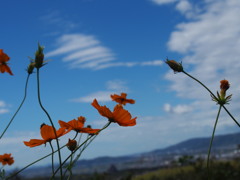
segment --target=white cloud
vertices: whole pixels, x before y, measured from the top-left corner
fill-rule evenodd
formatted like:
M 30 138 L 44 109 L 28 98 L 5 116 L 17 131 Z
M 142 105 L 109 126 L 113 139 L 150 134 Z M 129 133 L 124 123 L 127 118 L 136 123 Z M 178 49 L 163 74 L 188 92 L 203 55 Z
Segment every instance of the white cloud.
M 154 61 L 150 61 L 142 62 L 141 65 L 144 66 L 159 66 L 163 64 L 163 61 L 161 60 L 152 60 Z
M 0 101 L 0 109 L 2 107 L 6 107 L 6 103 L 4 101 Z
M 174 106 L 174 107 L 169 104 L 164 104 L 164 108 L 163 106 L 164 111 L 168 112 L 169 113 L 173 113 L 180 114 L 187 113 L 192 111 L 192 107 L 189 105 L 178 105 Z
M 175 2 L 178 0 L 150 0 L 153 2 L 159 5 L 161 5 Z
M 102 91 L 98 91 L 90 94 L 83 97 L 71 99 L 70 101 L 75 102 L 79 102 L 90 103 L 95 99 L 96 99 L 100 102 L 108 102 L 113 100 L 110 97 L 111 94 L 120 94 L 122 92 L 127 92 L 129 91 L 127 85 L 126 87 L 126 82 L 119 80 L 111 80 L 106 83 L 106 89 L 108 90 Z
M 46 54 L 46 57 L 51 57 L 56 55 L 60 55 L 68 53 L 75 51 L 79 49 L 85 49 L 94 46 L 98 46 L 100 43 L 94 36 L 81 34 L 68 34 L 60 37 L 57 41 L 56 45 L 61 47 L 59 47 L 53 51 L 50 52 Z
M 113 67 L 121 67 L 144 66 L 158 66 L 162 64 L 161 60 L 157 60 L 142 62 L 117 62 L 115 55 L 110 48 L 103 46 L 102 44 L 95 36 L 83 34 L 65 34 L 57 39 L 56 44 L 57 48 L 51 51 L 46 54 L 46 58 L 50 58 L 56 56 L 63 56 L 62 61 L 68 63 L 70 68 L 85 68 L 89 69 L 98 70 Z
M 55 35 L 60 34 L 61 31 L 67 32 L 72 30 L 73 29 L 74 29 L 79 25 L 68 18 L 63 16 L 65 15 L 59 12 L 61 11 L 53 10 L 55 11 L 50 11 L 50 12 L 45 14 L 44 16 L 40 17 L 40 20 L 44 22 L 45 25 L 50 26 L 54 26 L 56 30 L 55 32 L 51 32 L 51 33 L 45 35 Z
M 1 108 L 0 109 L 0 114 L 4 114 L 9 112 L 9 109 Z
M 106 85 L 107 89 L 112 90 L 120 91 L 124 92 L 128 92 L 128 87 L 126 86 L 126 82 L 121 80 L 110 80 L 106 82 Z
M 192 17 L 199 12 L 199 9 L 197 5 L 196 5 L 193 7 L 191 3 L 190 4 L 189 0 L 153 0 L 151 1 L 158 5 L 172 4 L 174 5 L 176 10 L 180 12 L 180 13 L 188 18 Z
M 240 19 L 238 18 L 240 14 L 240 1 L 236 0 L 221 0 L 217 1 L 205 1 L 204 11 L 186 22 L 178 24 L 176 30 L 172 33 L 168 43 L 169 50 L 182 54 L 183 58 L 176 61 L 182 61 L 185 70 L 205 84 L 208 87 L 215 93 L 219 90 L 220 80 L 227 79 L 231 83 L 231 87 L 228 91 L 228 94 L 233 94 L 233 99 L 228 107 L 233 114 L 237 114 L 240 110 L 239 106 L 240 92 L 239 94 L 240 85 L 239 76 L 240 60 L 239 62 L 240 53 L 239 49 L 240 45 Z M 172 82 L 170 89 L 176 92 L 178 96 L 187 99 L 192 99 L 194 104 L 198 104 L 198 111 L 189 116 L 195 117 L 202 113 L 205 114 L 205 119 L 214 121 L 217 109 L 208 92 L 198 83 L 182 73 L 175 74 L 169 71 L 165 77 Z M 223 109 L 222 116 L 229 119 L 228 121 L 224 121 L 225 125 L 230 122 L 232 126 L 236 126 Z M 164 110 L 172 110 L 171 105 L 166 105 Z M 204 125 L 204 119 L 199 119 Z
M 87 102 L 87 103 L 91 102 L 95 99 L 96 99 L 100 102 L 106 102 L 111 101 L 110 95 L 113 94 L 113 91 L 97 91 L 99 92 L 92 93 L 88 95 L 83 97 L 77 98 L 70 100 L 73 102 Z
M 187 16 L 187 17 L 191 17 L 193 16 L 192 12 L 193 14 L 193 8 L 190 2 L 186 0 L 182 0 L 177 3 L 175 8 L 181 13 Z
M 9 112 L 9 109 L 6 107 L 8 106 L 5 102 L 0 100 L 0 114 L 4 114 Z
M 50 57 L 59 55 L 63 55 L 63 61 L 70 63 L 70 67 L 73 68 L 91 68 L 95 69 L 98 65 L 98 64 L 110 62 L 115 60 L 114 54 L 112 52 L 109 48 L 103 46 L 100 41 L 95 38 L 94 36 L 82 34 L 68 34 L 62 36 L 57 40 L 57 44 L 58 48 L 46 54 L 46 57 Z

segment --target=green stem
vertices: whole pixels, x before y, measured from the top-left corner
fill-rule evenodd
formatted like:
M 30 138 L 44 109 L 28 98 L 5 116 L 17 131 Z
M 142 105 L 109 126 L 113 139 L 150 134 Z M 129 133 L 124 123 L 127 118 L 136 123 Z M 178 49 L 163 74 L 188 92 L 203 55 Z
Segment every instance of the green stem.
M 207 162 L 207 168 L 208 180 L 210 178 L 209 175 L 209 164 L 211 151 L 212 145 L 214 139 L 216 127 L 218 122 L 219 117 L 222 106 L 220 104 L 219 108 L 215 122 L 213 130 L 211 139 L 208 151 Z
M 93 136 L 89 136 L 79 147 L 75 149 L 72 153 L 74 153 L 79 149 L 93 137 L 94 140 L 96 136 L 102 131 L 108 127 L 111 123 L 112 122 L 108 122 L 103 128 L 99 130 L 97 134 Z M 62 165 L 65 164 L 70 157 L 70 154 L 64 161 L 62 164 Z M 55 171 L 54 175 L 58 172 L 59 168 Z
M 56 137 L 55 141 L 56 140 L 58 151 L 60 171 L 61 178 L 62 180 L 62 163 L 61 156 L 60 147 L 57 137 L 56 129 L 51 118 L 49 114 L 43 106 L 41 102 L 40 89 L 40 83 L 39 72 L 39 68 L 37 68 L 37 77 L 38 97 L 39 104 L 40 106 L 47 116 L 50 122 L 52 127 L 53 127 L 55 136 Z
M 54 173 L 54 151 L 51 141 L 49 142 L 52 152 L 52 157 L 51 155 L 52 159 L 52 173 Z
M 225 110 L 233 120 L 240 128 L 240 125 L 232 115 L 223 104 L 223 107 Z
M 24 96 L 22 101 L 20 105 L 15 113 L 11 119 L 1 135 L 0 138 L 1 139 L 9 127 L 13 121 L 15 117 L 21 108 L 25 101 L 27 94 L 27 88 L 30 75 L 29 73 L 26 80 L 25 87 Z
M 31 166 L 37 163 L 38 162 L 39 162 L 44 159 L 50 156 L 54 153 L 58 152 L 58 150 L 54 151 L 54 152 L 42 157 L 43 158 L 40 158 L 37 160 L 29 164 L 15 173 L 12 175 L 6 178 L 7 179 L 11 179 L 12 178 L 26 169 Z M 65 147 L 67 146 L 65 145 L 60 148 L 61 149 Z
M 200 81 L 189 74 L 187 72 L 183 71 L 181 71 L 185 74 L 199 83 L 212 95 L 215 99 L 219 99 L 212 93 L 212 91 L 208 88 Z M 240 125 L 236 120 L 227 109 L 224 105 L 222 106 L 232 119 L 240 128 Z
M 38 162 L 39 162 L 44 159 L 52 155 L 53 154 L 51 153 L 47 155 L 29 164 L 15 173 L 7 178 L 8 179 L 9 177 L 9 179 L 15 176 L 23 171 L 29 167 L 37 163 Z M 62 149 L 67 146 L 65 145 L 60 148 L 61 149 Z M 77 135 L 73 138 L 75 139 L 76 138 L 78 133 L 75 134 Z M 57 150 L 53 152 L 54 153 L 58 152 L 58 150 Z
M 68 166 L 69 170 L 68 168 L 70 175 L 69 173 L 68 180 L 72 179 L 71 178 L 72 174 L 72 165 L 73 153 L 71 153 L 69 167 Z
M 188 76 L 196 81 L 202 85 L 213 97 L 217 99 L 217 97 L 213 94 L 211 90 L 200 81 L 189 74 L 187 72 L 183 71 L 182 72 Z

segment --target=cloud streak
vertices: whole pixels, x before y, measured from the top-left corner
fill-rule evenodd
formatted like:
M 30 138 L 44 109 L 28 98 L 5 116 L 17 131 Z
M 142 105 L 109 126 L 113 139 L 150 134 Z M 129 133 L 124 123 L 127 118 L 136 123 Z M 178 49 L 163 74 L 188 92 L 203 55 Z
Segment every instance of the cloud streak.
M 95 99 L 96 99 L 100 102 L 108 102 L 113 100 L 110 97 L 111 94 L 120 94 L 122 92 L 127 92 L 129 91 L 127 85 L 126 87 L 126 82 L 119 80 L 111 80 L 106 83 L 106 90 L 102 91 L 98 91 L 90 94 L 83 97 L 75 98 L 70 100 L 70 101 L 75 102 L 79 102 L 90 103 Z
M 7 104 L 3 101 L 0 100 L 0 114 L 4 114 L 9 112 L 9 109 L 7 108 Z
M 62 61 L 69 64 L 69 67 L 72 68 L 89 69 L 98 70 L 113 67 L 117 67 L 122 66 L 122 67 L 145 66 L 158 66 L 162 64 L 162 60 L 157 60 L 142 62 L 122 62 L 116 61 L 116 57 L 113 51 L 109 48 L 104 46 L 96 37 L 92 35 L 80 34 L 65 34 L 58 38 L 56 42 L 56 49 L 51 51 L 46 54 L 46 57 L 63 56 Z

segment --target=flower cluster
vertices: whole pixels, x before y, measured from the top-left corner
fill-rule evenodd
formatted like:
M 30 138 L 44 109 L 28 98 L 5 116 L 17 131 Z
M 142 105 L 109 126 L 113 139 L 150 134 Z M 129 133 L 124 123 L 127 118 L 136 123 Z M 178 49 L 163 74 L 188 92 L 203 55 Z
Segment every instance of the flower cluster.
M 124 109 L 122 105 L 126 105 L 126 103 L 130 103 L 134 105 L 135 101 L 131 99 L 126 99 L 127 94 L 125 93 L 121 93 L 121 95 L 115 95 L 117 94 L 111 95 L 112 100 L 117 102 L 120 103 L 115 106 L 113 111 L 111 111 L 108 107 L 104 106 L 100 106 L 97 100 L 95 98 L 91 105 L 96 108 L 98 110 L 99 114 L 107 118 L 108 118 L 109 122 L 113 122 L 118 124 L 121 126 L 132 126 L 136 125 L 136 121 L 137 117 L 136 117 L 132 119 L 132 117 L 130 113 L 126 110 Z
M 36 69 L 37 81 L 37 88 L 38 92 L 37 94 L 40 107 L 48 118 L 50 125 L 43 123 L 40 127 L 40 134 L 41 138 L 37 139 L 31 139 L 27 141 L 23 141 L 24 145 L 31 148 L 43 145 L 47 146 L 48 144 L 51 148 L 52 152 L 48 155 L 43 157 L 31 164 L 31 165 L 49 156 L 53 157 L 52 158 L 52 179 L 54 179 L 56 173 L 60 172 L 60 179 L 64 179 L 67 172 L 63 173 L 63 168 L 65 168 L 65 171 L 69 171 L 69 175 L 68 179 L 70 179 L 72 174 L 71 169 L 82 153 L 95 138 L 99 133 L 105 129 L 112 123 L 117 123 L 121 126 L 132 126 L 136 125 L 136 117 L 132 118 L 131 114 L 122 107 L 128 103 L 133 104 L 136 102 L 132 99 L 127 99 L 127 93 L 122 93 L 119 95 L 115 94 L 111 95 L 112 100 L 118 103 L 117 104 L 112 112 L 111 110 L 105 106 L 100 106 L 95 98 L 91 105 L 96 108 L 100 114 L 108 119 L 106 125 L 101 128 L 95 129 L 90 126 L 92 125 L 85 125 L 86 121 L 85 117 L 81 116 L 66 122 L 61 120 L 57 121 L 60 127 L 58 128 L 55 127 L 54 122 L 48 112 L 44 107 L 41 101 L 40 90 L 40 68 L 47 64 L 44 58 L 44 47 L 39 44 L 34 58 L 30 58 L 30 62 L 27 68 L 28 77 L 27 77 L 24 97 L 18 109 L 11 119 L 3 132 L 0 136 L 0 140 L 6 131 L 13 121 L 18 112 L 21 108 L 25 100 L 27 95 L 28 79 L 31 74 L 33 74 L 34 69 Z M 8 55 L 4 53 L 2 49 L 0 49 L 0 72 L 3 73 L 7 72 L 11 75 L 13 75 L 12 71 L 8 65 L 8 62 L 10 59 Z M 4 154 L 0 156 L 0 161 L 4 167 L 5 164 L 11 165 L 15 162 L 11 154 Z M 74 132 L 76 136 L 68 138 L 68 142 L 61 141 L 64 145 L 60 146 L 59 139 L 66 135 L 71 136 L 70 132 Z M 63 161 L 61 151 L 65 146 L 70 151 L 70 155 Z M 54 155 L 56 152 L 58 154 L 59 164 L 58 169 L 54 164 Z M 4 177 L 5 175 L 4 171 L 0 172 L 0 177 Z M 56 146 L 53 146 L 52 142 L 56 142 Z M 71 162 L 66 166 L 68 160 Z M 22 171 L 21 169 L 18 173 Z M 86 136 L 83 136 L 84 133 Z M 85 137 L 85 140 L 82 139 Z

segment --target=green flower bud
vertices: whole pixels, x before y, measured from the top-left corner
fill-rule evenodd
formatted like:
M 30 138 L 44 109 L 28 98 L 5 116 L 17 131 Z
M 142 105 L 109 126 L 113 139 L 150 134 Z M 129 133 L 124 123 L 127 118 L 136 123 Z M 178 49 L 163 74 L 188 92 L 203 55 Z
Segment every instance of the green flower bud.
M 169 66 L 174 72 L 175 73 L 179 72 L 183 72 L 183 68 L 182 64 L 177 62 L 174 60 L 168 60 L 168 59 L 164 62 L 169 65 Z
M 35 54 L 35 66 L 37 69 L 41 68 L 44 64 L 43 65 L 44 60 L 43 62 L 44 58 L 44 53 L 43 52 L 44 48 L 42 45 L 41 47 L 39 43 L 38 45 L 38 49 Z

